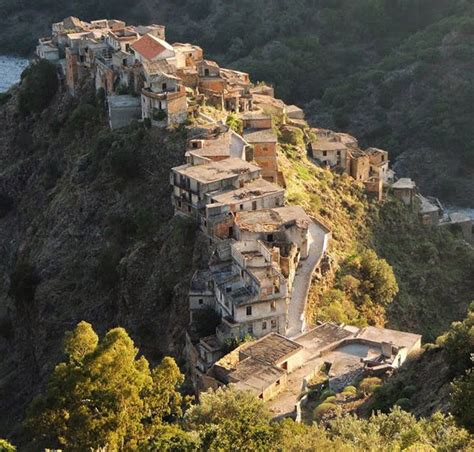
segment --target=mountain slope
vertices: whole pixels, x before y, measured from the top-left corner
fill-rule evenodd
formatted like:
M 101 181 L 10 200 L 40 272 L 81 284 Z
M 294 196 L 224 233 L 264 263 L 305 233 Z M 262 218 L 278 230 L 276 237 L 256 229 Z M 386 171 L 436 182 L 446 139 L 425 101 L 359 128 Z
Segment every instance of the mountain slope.
M 118 325 L 126 327 L 143 353 L 154 362 L 166 353 L 180 357 L 184 331 L 187 322 L 187 288 L 194 264 L 201 254 L 194 224 L 174 218 L 169 199 L 169 169 L 184 160 L 186 130 L 165 133 L 134 126 L 115 133 L 110 132 L 93 97 L 85 95 L 90 103 L 80 105 L 60 96 L 40 115 L 21 119 L 16 112 L 16 95 L 1 109 L 0 154 L 0 253 L 0 351 L 3 358 L 0 364 L 0 410 L 11 415 L 1 417 L 0 431 L 4 432 L 22 417 L 25 404 L 29 403 L 59 358 L 62 338 L 79 320 L 86 320 L 101 332 Z

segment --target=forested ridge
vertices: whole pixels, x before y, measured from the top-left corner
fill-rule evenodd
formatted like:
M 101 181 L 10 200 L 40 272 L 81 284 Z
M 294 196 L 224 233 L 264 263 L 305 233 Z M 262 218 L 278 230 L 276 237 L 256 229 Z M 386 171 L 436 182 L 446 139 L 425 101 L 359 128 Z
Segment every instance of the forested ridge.
M 50 22 L 72 14 L 88 19 L 106 16 L 122 18 L 132 23 L 158 22 L 167 25 L 169 41 L 192 41 L 204 47 L 208 56 L 224 64 L 250 72 L 253 80 L 266 80 L 274 84 L 278 96 L 305 107 L 309 119 L 314 125 L 352 132 L 365 144 L 389 149 L 393 161 L 399 156 L 396 167 L 400 175 L 412 175 L 426 193 L 439 196 L 446 202 L 469 205 L 474 195 L 474 66 L 474 4 L 468 0 L 292 0 L 225 1 L 219 0 L 142 0 L 131 5 L 128 1 L 50 0 L 2 0 L 0 4 L 2 32 L 1 51 L 26 54 L 32 51 L 38 35 L 47 34 Z

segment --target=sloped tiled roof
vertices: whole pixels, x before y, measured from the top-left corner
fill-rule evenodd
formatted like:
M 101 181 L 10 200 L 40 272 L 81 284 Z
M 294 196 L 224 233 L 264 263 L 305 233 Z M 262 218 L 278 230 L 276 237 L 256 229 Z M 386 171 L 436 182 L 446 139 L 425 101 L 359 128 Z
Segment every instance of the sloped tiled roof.
M 155 58 L 162 53 L 167 50 L 173 51 L 173 47 L 165 41 L 151 35 L 146 34 L 131 45 L 132 49 L 141 55 L 146 59 L 151 60 Z

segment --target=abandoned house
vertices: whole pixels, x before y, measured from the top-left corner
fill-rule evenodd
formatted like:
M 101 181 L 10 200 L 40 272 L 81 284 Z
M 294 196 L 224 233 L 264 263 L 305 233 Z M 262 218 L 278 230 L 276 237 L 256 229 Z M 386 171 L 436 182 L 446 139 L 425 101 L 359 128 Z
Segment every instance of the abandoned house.
M 187 164 L 172 169 L 170 182 L 173 187 L 173 204 L 177 212 L 196 217 L 205 209 L 206 205 L 212 202 L 210 197 L 214 194 L 240 188 L 244 188 L 245 184 L 261 177 L 261 168 L 238 158 L 229 158 L 220 161 L 194 166 Z
M 277 153 L 278 139 L 276 133 L 271 129 L 244 129 L 243 137 L 253 148 L 253 159 L 262 169 L 262 177 L 267 180 L 273 182 L 278 182 L 278 170 Z

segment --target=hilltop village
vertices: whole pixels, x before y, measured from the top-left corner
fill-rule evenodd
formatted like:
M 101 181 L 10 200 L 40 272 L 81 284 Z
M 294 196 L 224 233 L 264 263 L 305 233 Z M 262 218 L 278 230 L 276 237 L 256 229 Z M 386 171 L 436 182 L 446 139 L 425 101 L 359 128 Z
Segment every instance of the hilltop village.
M 275 98 L 272 86 L 253 84 L 246 73 L 220 67 L 216 62 L 207 60 L 201 47 L 186 43 L 167 43 L 165 27 L 160 25 L 130 26 L 119 20 L 98 20 L 88 23 L 70 16 L 52 27 L 52 36 L 38 40 L 37 56 L 56 64 L 60 81 L 73 97 L 79 95 L 84 84 L 93 81 L 96 90 L 103 93 L 107 104 L 110 128 L 120 128 L 138 120 L 150 127 L 172 127 L 187 124 L 191 130 L 183 164 L 172 169 L 170 177 L 175 214 L 193 219 L 207 238 L 211 255 L 207 267 L 195 271 L 189 291 L 189 329 L 186 335 L 186 353 L 188 368 L 196 393 L 229 384 L 251 391 L 258 397 L 268 402 L 275 416 L 299 415 L 305 389 L 313 376 L 324 366 L 327 370 L 331 390 L 338 391 L 363 376 L 382 376 L 403 365 L 408 355 L 421 347 L 421 336 L 382 328 L 329 324 L 307 325 L 305 315 L 308 293 L 314 274 L 324 275 L 329 265 L 327 251 L 331 244 L 331 231 L 323 222 L 308 215 L 303 207 L 285 204 L 285 180 L 278 166 L 278 132 L 306 134 L 309 129 L 301 109 Z M 466 218 L 444 216 L 439 202 L 422 197 L 410 179 L 397 179 L 390 167 L 388 152 L 375 148 L 361 149 L 356 139 L 348 134 L 313 128 L 307 140 L 309 157 L 315 164 L 350 176 L 365 186 L 367 196 L 378 202 L 388 189 L 407 205 L 418 209 L 426 225 L 459 224 L 467 241 L 472 239 L 472 223 Z M 219 324 L 213 334 L 200 337 L 197 326 L 210 311 L 219 316 Z M 208 114 L 209 107 L 223 114 L 221 119 Z

